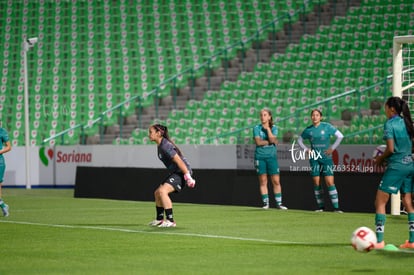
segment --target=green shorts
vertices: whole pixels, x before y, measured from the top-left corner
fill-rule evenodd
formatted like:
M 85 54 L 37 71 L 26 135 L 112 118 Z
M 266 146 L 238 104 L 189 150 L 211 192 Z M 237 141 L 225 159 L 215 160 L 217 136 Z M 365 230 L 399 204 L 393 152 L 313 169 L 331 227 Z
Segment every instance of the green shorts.
M 324 158 L 320 159 L 316 159 L 318 160 L 310 159 L 311 176 L 313 177 L 320 176 L 333 176 L 334 172 L 333 173 L 334 168 L 334 164 L 332 158 Z
M 388 167 L 385 171 L 379 186 L 378 189 L 386 193 L 391 194 L 395 194 L 400 191 L 402 194 L 411 193 L 413 192 L 413 182 L 412 184 L 413 170 L 411 165 L 405 168 L 400 167 L 396 168 L 392 167 L 392 168 Z
M 4 179 L 4 176 L 6 167 L 5 160 L 3 156 L 0 156 L 0 184 L 3 183 Z
M 257 174 L 260 175 L 264 174 L 273 175 L 280 174 L 279 166 L 278 163 L 277 158 L 273 157 L 268 157 L 270 158 L 259 159 L 255 159 L 255 161 L 254 162 Z

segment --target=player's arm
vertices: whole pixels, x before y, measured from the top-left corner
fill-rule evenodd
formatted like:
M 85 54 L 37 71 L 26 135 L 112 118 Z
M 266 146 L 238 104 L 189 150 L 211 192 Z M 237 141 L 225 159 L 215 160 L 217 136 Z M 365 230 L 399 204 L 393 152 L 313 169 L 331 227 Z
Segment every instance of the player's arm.
M 271 129 L 270 127 L 266 129 L 268 134 L 269 144 L 273 144 L 277 145 L 278 141 L 277 138 L 272 131 L 272 127 Z
M 173 158 L 172 157 L 173 162 L 177 164 L 178 168 L 180 169 L 183 174 L 185 174 L 189 173 L 189 171 L 187 167 L 181 157 L 177 154 L 175 154 Z
M 268 140 L 264 140 L 262 139 L 258 136 L 254 137 L 255 144 L 258 146 L 263 146 L 271 144 Z
M 186 165 L 182 159 L 178 154 L 175 154 L 173 158 L 172 157 L 173 162 L 175 162 L 184 175 L 184 178 L 188 187 L 193 188 L 195 187 L 195 181 L 192 177 Z
M 254 137 L 255 143 L 258 146 L 263 146 L 273 144 L 277 144 L 277 139 L 275 135 L 273 134 L 272 129 L 268 128 L 265 128 L 266 132 L 267 130 L 268 140 L 263 140 L 260 136 L 256 136 Z
M 6 141 L 8 142 L 4 142 L 4 147 L 0 150 L 0 154 L 3 154 L 8 152 L 11 151 L 11 145 L 10 141 Z
M 310 149 L 303 143 L 303 139 L 302 136 L 299 136 L 297 140 L 297 141 L 299 145 L 305 152 L 310 151 Z
M 333 151 L 338 147 L 342 140 L 344 136 L 343 135 L 338 129 L 335 133 L 336 139 L 336 140 L 332 146 L 327 150 L 324 152 L 329 155 L 332 154 Z

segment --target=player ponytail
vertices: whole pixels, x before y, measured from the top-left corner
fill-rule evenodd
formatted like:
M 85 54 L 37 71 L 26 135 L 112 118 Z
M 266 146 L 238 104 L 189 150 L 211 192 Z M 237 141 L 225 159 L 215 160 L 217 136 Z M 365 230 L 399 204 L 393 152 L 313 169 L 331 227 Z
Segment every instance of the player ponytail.
M 413 122 L 409 108 L 407 102 L 399 97 L 389 97 L 386 102 L 385 104 L 390 108 L 394 108 L 395 112 L 401 117 L 403 118 L 407 129 L 408 135 L 409 133 L 410 138 L 414 138 L 414 127 Z
M 407 131 L 410 137 L 413 138 L 414 136 L 414 127 L 413 122 L 408 104 L 407 103 L 405 100 L 402 100 L 402 113 L 405 124 L 407 128 Z
M 160 132 L 161 136 L 169 141 L 175 148 L 179 156 L 182 157 L 182 155 L 181 151 L 171 139 L 169 136 L 168 129 L 166 126 L 159 124 L 155 124 L 151 126 L 158 132 Z

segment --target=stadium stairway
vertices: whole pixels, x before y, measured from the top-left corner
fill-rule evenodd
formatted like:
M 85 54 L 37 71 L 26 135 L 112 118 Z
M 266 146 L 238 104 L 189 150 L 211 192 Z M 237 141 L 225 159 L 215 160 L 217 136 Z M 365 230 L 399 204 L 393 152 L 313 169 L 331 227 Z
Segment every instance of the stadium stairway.
M 248 27 L 248 35 L 277 15 L 295 10 L 304 0 L 270 1 L 251 0 L 252 5 L 246 6 L 241 0 L 221 1 L 182 1 L 176 0 L 165 6 L 156 0 L 129 6 L 125 0 L 117 1 L 104 0 L 98 1 L 51 1 L 7 1 L 6 15 L 0 25 L 4 31 L 4 42 L 0 43 L 0 50 L 4 57 L 4 66 L 1 86 L 0 107 L 3 122 L 10 130 L 15 146 L 24 144 L 22 63 L 14 61 L 19 59 L 20 39 L 29 36 L 39 35 L 39 43 L 29 52 L 30 106 L 30 145 L 40 145 L 43 139 L 80 123 L 84 125 L 96 120 L 104 111 L 138 93 L 143 94 L 159 82 L 181 70 L 177 66 L 192 66 L 194 57 L 200 57 L 199 62 L 203 62 L 216 50 L 243 37 L 242 26 Z M 303 33 L 312 33 L 318 24 L 329 24 L 328 13 L 339 14 L 347 8 L 336 6 L 344 2 L 353 5 L 358 2 L 352 0 L 340 1 L 316 0 L 325 5 L 304 18 L 291 28 L 287 27 L 266 41 L 246 44 L 247 51 L 242 73 L 240 59 L 235 50 L 231 51 L 228 72 L 224 73 L 218 62 L 214 64 L 213 79 L 206 84 L 206 78 L 197 73 L 195 92 L 184 86 L 188 79 L 181 81 L 177 106 L 173 105 L 167 89 L 163 91 L 157 113 L 154 106 L 143 108 L 140 122 L 135 114 L 135 102 L 122 109 L 123 122 L 118 126 L 118 112 L 105 112 L 104 129 L 105 136 L 104 143 L 110 143 L 122 133 L 122 138 L 134 133 L 137 126 L 145 130 L 156 117 L 168 120 L 173 110 L 185 110 L 192 100 L 205 98 L 207 90 L 219 90 L 224 80 L 238 79 L 243 73 L 253 71 L 257 62 L 265 62 L 277 52 L 283 53 L 284 49 L 298 42 Z M 186 46 L 195 41 L 205 41 L 204 36 L 209 34 L 204 29 L 205 18 L 211 18 L 211 28 L 219 39 L 211 37 L 215 43 L 211 50 L 195 44 L 202 52 L 192 52 L 192 48 Z M 99 143 L 101 130 L 97 122 L 93 128 L 85 129 L 89 143 Z M 223 16 L 232 25 L 226 25 L 227 30 L 236 30 L 223 40 L 221 27 L 223 13 L 215 12 L 218 7 L 228 14 Z M 66 136 L 65 144 L 76 144 L 79 140 L 79 129 Z M 179 20 L 159 21 L 159 15 L 169 14 L 172 9 Z M 194 25 L 190 30 L 184 23 L 187 15 L 192 16 Z M 183 51 L 177 53 L 172 45 L 178 41 L 184 41 L 178 45 Z M 172 39 L 177 28 L 187 30 Z M 195 31 L 193 42 L 186 31 Z M 180 63 L 176 58 L 178 54 L 185 62 Z M 296 22 L 299 16 L 294 16 L 292 22 Z M 240 21 L 245 13 L 244 24 Z M 257 51 L 261 59 L 256 60 Z M 265 4 L 272 7 L 265 10 Z M 177 23 L 174 29 L 170 23 Z M 168 31 L 162 34 L 160 28 Z M 144 39 L 143 33 L 150 35 Z M 162 64 L 161 56 L 166 63 Z M 137 9 L 139 16 L 135 17 Z M 153 103 L 149 100 L 145 104 Z
M 125 119 L 122 128 L 122 136 L 120 136 L 119 125 L 107 126 L 102 143 L 106 144 L 119 143 L 120 140 L 129 138 L 136 133 L 146 133 L 146 129 L 155 121 L 165 121 L 173 109 L 182 110 L 186 108 L 188 101 L 192 99 L 199 100 L 203 99 L 206 92 L 210 90 L 219 90 L 224 81 L 235 81 L 242 72 L 242 60 L 240 56 L 233 59 L 228 62 L 228 70 L 226 76 L 223 68 L 215 69 L 211 74 L 210 82 L 207 84 L 207 77 L 203 76 L 196 79 L 193 91 L 189 86 L 178 89 L 175 105 L 172 96 L 168 96 L 161 99 L 156 112 L 156 106 L 145 107 L 142 111 L 139 123 L 137 115 L 133 115 Z M 335 16 L 342 16 L 346 14 L 347 8 L 361 5 L 361 0 L 340 1 L 330 0 L 319 9 L 316 6 L 312 13 L 308 14 L 303 18 L 297 22 L 293 24 L 291 30 L 286 26 L 273 37 L 270 35 L 268 39 L 258 44 L 253 43 L 253 47 L 245 52 L 244 63 L 244 70 L 248 72 L 253 71 L 258 62 L 268 62 L 274 53 L 284 53 L 289 44 L 298 43 L 304 34 L 314 34 L 320 25 L 328 25 Z M 93 136 L 87 138 L 87 144 L 102 142 L 98 136 Z M 137 129 L 136 125 L 142 126 Z M 259 61 L 256 56 L 260 56 Z

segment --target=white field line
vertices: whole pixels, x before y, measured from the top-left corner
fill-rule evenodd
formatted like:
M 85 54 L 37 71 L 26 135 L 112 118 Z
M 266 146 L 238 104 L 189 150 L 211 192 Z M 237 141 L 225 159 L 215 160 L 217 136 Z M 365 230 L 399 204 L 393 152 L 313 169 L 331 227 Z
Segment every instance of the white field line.
M 129 229 L 117 228 L 112 227 L 90 226 L 69 225 L 57 224 L 51 224 L 28 222 L 20 221 L 16 221 L 0 220 L 0 223 L 5 223 L 25 225 L 57 228 L 74 229 L 87 229 L 91 230 L 112 231 L 131 233 L 154 234 L 183 236 L 204 238 L 221 239 L 233 240 L 244 241 L 259 242 L 281 244 L 290 244 L 311 245 L 315 245 L 316 243 L 299 242 L 289 241 L 273 240 L 253 238 L 247 238 L 231 236 L 226 236 L 206 234 L 191 233 L 169 232 L 163 231 L 169 229 L 165 228 L 160 229 L 160 231 L 149 231 Z

